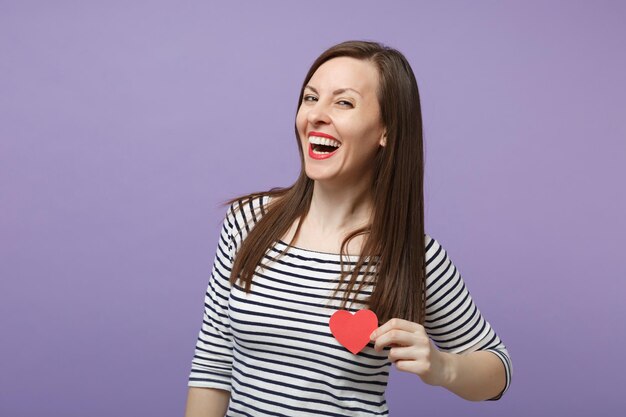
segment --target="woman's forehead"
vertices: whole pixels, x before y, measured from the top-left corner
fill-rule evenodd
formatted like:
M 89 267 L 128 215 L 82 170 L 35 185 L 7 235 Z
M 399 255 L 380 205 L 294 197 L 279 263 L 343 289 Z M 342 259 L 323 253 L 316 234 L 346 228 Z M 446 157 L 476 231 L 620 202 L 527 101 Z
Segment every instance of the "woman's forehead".
M 374 91 L 378 81 L 378 72 L 374 64 L 366 60 L 361 60 L 349 57 L 337 57 L 323 63 L 315 72 L 307 84 L 317 90 L 327 90 L 331 93 L 336 90 L 341 89 L 353 89 L 363 95 L 370 91 Z

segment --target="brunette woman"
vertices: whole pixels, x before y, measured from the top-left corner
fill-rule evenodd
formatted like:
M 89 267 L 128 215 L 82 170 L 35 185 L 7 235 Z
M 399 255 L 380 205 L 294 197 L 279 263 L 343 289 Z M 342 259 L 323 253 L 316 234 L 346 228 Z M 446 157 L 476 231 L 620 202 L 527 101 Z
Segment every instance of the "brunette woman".
M 508 350 L 474 303 L 458 271 L 440 243 L 425 232 L 423 185 L 424 176 L 422 125 L 418 87 L 411 66 L 399 51 L 375 42 L 349 41 L 331 47 L 314 61 L 302 84 L 294 129 L 303 169 L 292 186 L 236 197 L 229 201 L 205 298 L 204 313 L 188 384 L 187 416 L 388 416 L 385 394 L 390 364 L 430 385 L 443 387 L 468 401 L 498 400 L 509 387 L 512 369 Z M 338 309 L 355 313 L 365 308 L 374 312 L 379 319 L 369 344 L 355 354 L 342 345 L 329 329 L 330 318 Z

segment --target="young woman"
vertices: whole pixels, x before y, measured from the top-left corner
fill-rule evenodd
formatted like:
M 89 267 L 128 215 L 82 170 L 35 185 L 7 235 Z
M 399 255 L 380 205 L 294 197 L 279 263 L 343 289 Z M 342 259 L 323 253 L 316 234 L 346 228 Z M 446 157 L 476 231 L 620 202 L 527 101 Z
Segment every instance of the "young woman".
M 512 369 L 507 349 L 473 302 L 463 280 L 442 246 L 424 231 L 422 123 L 418 87 L 410 65 L 399 51 L 374 42 L 348 41 L 329 48 L 312 64 L 300 91 L 295 127 L 302 168 L 294 185 L 230 199 L 206 293 L 204 314 L 188 383 L 187 416 L 372 416 L 389 415 L 384 395 L 392 362 L 398 370 L 411 373 L 429 385 L 441 386 L 470 401 L 498 400 L 509 387 Z M 338 309 L 354 313 L 367 308 L 376 314 L 379 322 L 366 347 L 354 354 L 336 339 L 328 323 Z

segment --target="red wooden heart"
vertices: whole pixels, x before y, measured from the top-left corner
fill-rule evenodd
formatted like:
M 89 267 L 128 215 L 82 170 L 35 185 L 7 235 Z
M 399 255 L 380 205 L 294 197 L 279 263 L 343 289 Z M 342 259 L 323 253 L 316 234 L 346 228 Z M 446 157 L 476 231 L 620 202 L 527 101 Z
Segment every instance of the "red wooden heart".
M 338 310 L 330 317 L 329 324 L 331 332 L 336 339 L 341 344 L 354 354 L 360 352 L 370 341 L 370 335 L 378 326 L 378 320 L 376 314 L 372 311 L 364 308 L 353 315 L 348 310 Z

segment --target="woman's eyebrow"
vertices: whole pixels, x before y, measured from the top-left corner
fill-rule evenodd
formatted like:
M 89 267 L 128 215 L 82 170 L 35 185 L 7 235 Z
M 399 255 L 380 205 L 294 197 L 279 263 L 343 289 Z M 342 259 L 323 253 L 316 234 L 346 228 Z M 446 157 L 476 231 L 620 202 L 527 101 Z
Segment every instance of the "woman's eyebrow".
M 333 93 L 333 95 L 341 94 L 342 93 L 349 90 L 354 92 L 360 96 L 362 96 L 358 91 L 352 88 L 342 88 L 335 90 Z M 319 94 L 317 90 L 313 87 L 309 85 L 305 86 L 305 89 L 308 89 L 307 88 L 311 90 L 317 94 Z

